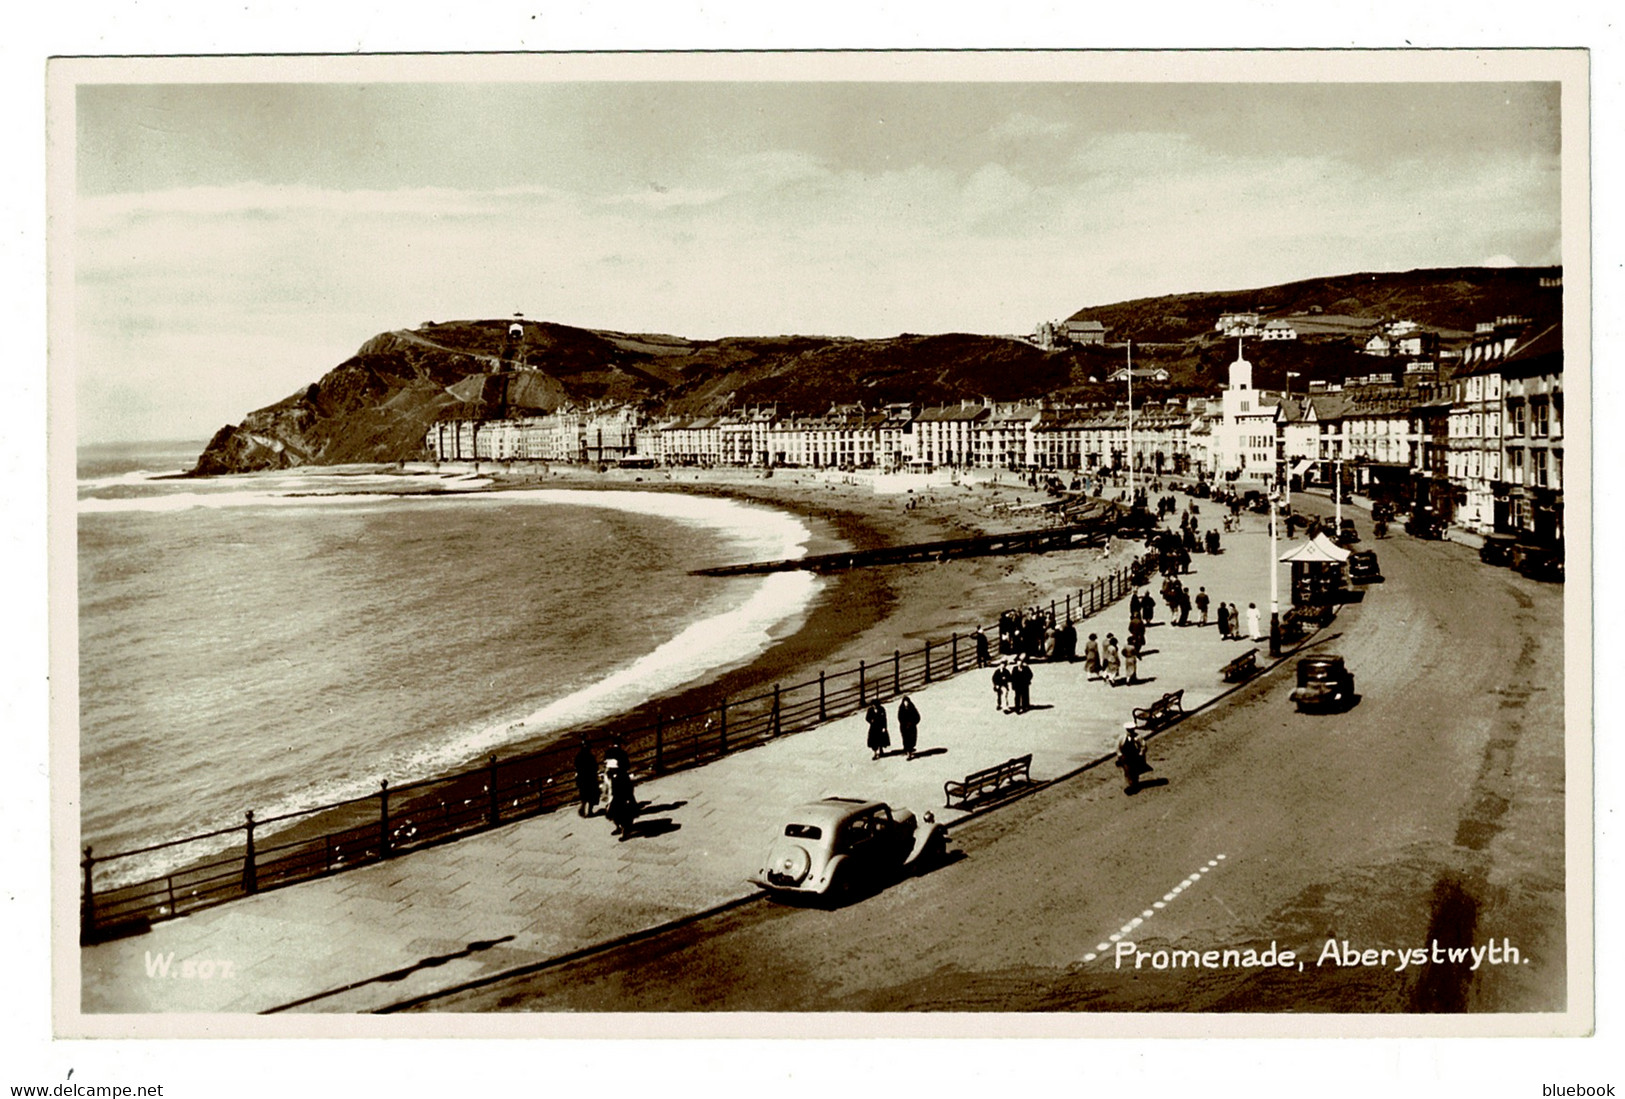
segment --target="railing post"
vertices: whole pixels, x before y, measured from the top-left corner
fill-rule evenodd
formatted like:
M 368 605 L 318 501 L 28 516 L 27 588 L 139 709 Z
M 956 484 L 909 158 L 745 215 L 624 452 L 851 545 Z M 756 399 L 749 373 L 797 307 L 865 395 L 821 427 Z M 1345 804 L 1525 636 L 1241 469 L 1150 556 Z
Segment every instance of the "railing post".
M 1072 598 L 1070 592 L 1065 597 L 1064 609 L 1066 622 L 1070 623 L 1072 619 L 1072 612 L 1071 608 Z
M 819 690 L 818 705 L 819 719 L 821 722 L 827 720 L 826 698 L 825 671 L 819 670 Z
M 391 843 L 389 819 L 389 782 L 385 779 L 380 781 L 380 814 L 379 835 L 380 857 L 385 859 L 391 855 Z
M 900 682 L 900 650 L 894 648 L 893 671 L 893 695 L 901 693 Z
M 663 714 L 657 712 L 655 726 L 655 753 L 654 768 L 657 773 L 662 773 L 664 769 L 663 748 L 663 739 L 664 723 Z
M 859 672 L 860 704 L 860 708 L 867 706 L 866 693 L 866 667 L 864 659 L 860 659 Z
M 958 638 L 957 631 L 951 635 L 951 661 L 953 674 L 957 674 L 958 670 L 957 647 Z
M 95 901 L 93 879 L 93 870 L 94 860 L 92 846 L 86 845 L 82 859 L 83 881 L 81 907 L 81 944 L 93 941 L 96 928 Z
M 770 736 L 776 737 L 782 733 L 781 718 L 781 698 L 780 685 L 775 683 L 773 690 L 773 698 L 771 718 L 771 729 Z
M 245 894 L 253 895 L 258 892 L 256 857 L 254 836 L 255 830 L 254 812 L 248 809 L 245 814 L 245 851 L 242 875 L 242 887 Z
M 489 764 L 488 793 L 489 793 L 488 816 L 489 824 L 494 827 L 499 823 L 500 815 L 497 785 L 497 755 L 493 753 L 490 757 Z
M 924 644 L 924 681 L 928 684 L 932 682 L 931 656 L 931 641 L 927 639 Z
M 719 750 L 721 754 L 726 754 L 728 750 L 727 741 L 727 700 L 725 696 L 720 703 L 719 711 L 720 715 L 719 734 Z

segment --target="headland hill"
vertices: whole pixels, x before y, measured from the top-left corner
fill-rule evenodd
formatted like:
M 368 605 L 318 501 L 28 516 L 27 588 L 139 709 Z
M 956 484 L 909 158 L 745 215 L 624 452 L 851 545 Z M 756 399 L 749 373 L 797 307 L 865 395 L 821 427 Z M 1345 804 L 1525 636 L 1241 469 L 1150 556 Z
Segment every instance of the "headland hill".
M 1138 387 L 1146 399 L 1165 400 L 1214 394 L 1236 352 L 1236 340 L 1214 325 L 1222 315 L 1256 315 L 1258 326 L 1290 327 L 1293 339 L 1248 338 L 1246 349 L 1259 388 L 1282 389 L 1291 374 L 1303 388 L 1369 372 L 1366 344 L 1385 322 L 1403 319 L 1432 336 L 1443 351 L 1469 343 L 1476 325 L 1499 316 L 1549 314 L 1560 297 L 1548 289 L 1562 274 L 1557 267 L 1462 267 L 1322 277 L 1262 288 L 1173 294 L 1081 308 L 1067 320 L 1091 320 L 1094 338 L 1069 339 L 1067 321 L 1044 322 L 1034 335 L 905 334 L 885 339 L 790 335 L 693 340 L 682 336 L 593 330 L 526 318 L 445 321 L 379 333 L 311 385 L 218 431 L 195 463 L 194 476 L 353 463 L 392 463 L 429 457 L 424 439 L 436 422 L 546 415 L 573 406 L 610 403 L 635 406 L 648 418 L 719 415 L 732 409 L 772 405 L 781 414 L 815 415 L 841 404 L 952 404 L 963 400 L 1097 402 L 1110 407 L 1124 389 L 1107 378 L 1124 364 L 1124 344 L 1132 340 L 1135 366 L 1159 377 Z

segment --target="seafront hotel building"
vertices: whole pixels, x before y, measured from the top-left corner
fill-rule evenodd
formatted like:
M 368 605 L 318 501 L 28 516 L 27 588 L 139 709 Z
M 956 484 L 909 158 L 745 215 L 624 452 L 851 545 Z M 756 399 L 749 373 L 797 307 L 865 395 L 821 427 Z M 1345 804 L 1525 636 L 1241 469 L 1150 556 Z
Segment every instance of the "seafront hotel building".
M 430 427 L 424 447 L 436 461 L 530 461 L 867 470 L 979 469 L 1063 474 L 1121 470 L 1185 476 L 1268 490 L 1288 482 L 1325 485 L 1340 474 L 1350 492 L 1437 514 L 1468 540 L 1492 533 L 1512 534 L 1537 545 L 1556 547 L 1563 541 L 1563 354 L 1561 325 L 1501 316 L 1482 325 L 1453 371 L 1439 358 L 1392 366 L 1330 387 L 1317 382 L 1306 395 L 1254 389 L 1251 366 L 1239 348 L 1226 385 L 1217 396 L 1144 403 L 1130 415 L 1125 405 L 974 401 L 930 407 L 904 403 L 834 405 L 822 414 L 782 413 L 768 406 L 711 415 L 649 418 L 632 405 L 586 405 L 535 417 L 445 420 Z

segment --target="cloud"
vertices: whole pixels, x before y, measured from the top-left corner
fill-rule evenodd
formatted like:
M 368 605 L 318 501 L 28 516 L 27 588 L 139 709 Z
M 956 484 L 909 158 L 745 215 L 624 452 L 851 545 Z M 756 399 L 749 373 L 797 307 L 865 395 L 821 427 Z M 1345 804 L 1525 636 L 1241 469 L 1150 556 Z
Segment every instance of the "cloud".
M 1254 286 L 1346 271 L 1476 263 L 1481 256 L 1548 255 L 1557 248 L 1557 174 L 1548 163 L 1509 157 L 1351 164 L 1329 156 L 1240 156 L 1177 135 L 1148 132 L 1097 138 L 1073 150 L 1065 172 L 1036 175 L 1016 156 L 968 166 L 917 162 L 881 169 L 840 168 L 796 150 L 708 151 L 680 170 L 580 191 L 546 186 L 348 190 L 257 184 L 203 187 L 80 199 L 74 248 L 82 425 L 128 424 L 132 378 L 170 395 L 151 416 L 192 417 L 199 435 L 314 380 L 377 331 L 428 320 L 524 313 L 582 326 L 670 332 L 697 337 L 792 332 L 879 336 L 905 331 L 1015 332 L 1088 305 L 1159 293 Z
M 1025 112 L 1016 112 L 1006 117 L 989 131 L 993 138 L 1014 141 L 1023 141 L 1033 139 L 1055 139 L 1065 136 L 1071 129 L 1070 124 L 1064 121 L 1044 119 Z

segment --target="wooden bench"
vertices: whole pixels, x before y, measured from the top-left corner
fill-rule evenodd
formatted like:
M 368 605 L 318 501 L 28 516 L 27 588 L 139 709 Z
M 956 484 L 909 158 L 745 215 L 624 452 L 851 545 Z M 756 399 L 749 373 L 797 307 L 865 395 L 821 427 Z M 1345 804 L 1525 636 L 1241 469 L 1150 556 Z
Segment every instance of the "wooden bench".
M 950 780 L 944 783 L 945 807 L 952 808 L 954 799 L 958 798 L 962 806 L 975 799 L 1016 784 L 1024 785 L 1030 782 L 1030 765 L 1033 757 L 1029 754 L 1010 759 L 1000 764 L 971 773 L 962 780 Z
M 1251 677 L 1257 672 L 1256 655 L 1257 649 L 1248 649 L 1226 664 L 1221 670 L 1222 678 L 1227 682 L 1239 682 Z
M 1184 715 L 1182 704 L 1183 689 L 1162 695 L 1159 700 L 1148 707 L 1133 709 L 1132 713 L 1137 727 L 1155 730 Z

